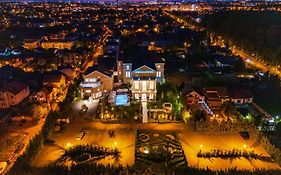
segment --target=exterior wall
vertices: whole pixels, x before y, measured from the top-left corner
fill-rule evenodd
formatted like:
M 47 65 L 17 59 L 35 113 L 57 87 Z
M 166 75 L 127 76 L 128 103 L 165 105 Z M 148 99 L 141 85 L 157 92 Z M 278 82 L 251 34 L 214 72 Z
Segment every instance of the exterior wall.
M 91 78 L 99 78 L 101 81 L 103 85 L 105 91 L 109 91 L 112 90 L 113 86 L 113 76 L 109 77 L 98 71 L 95 71 L 85 76 L 84 79 Z
M 142 100 L 147 100 L 147 99 L 152 100 L 156 99 L 156 80 L 134 80 L 132 84 L 132 94 L 135 99 Z M 146 99 L 144 99 L 145 97 Z
M 117 61 L 117 73 L 118 81 L 123 81 L 123 61 Z
M 147 99 L 152 100 L 156 99 L 156 84 L 159 83 L 164 83 L 164 63 L 156 63 L 155 65 L 157 70 L 154 70 L 150 68 L 145 66 L 138 68 L 141 71 L 132 70 L 132 63 L 124 63 L 121 61 L 117 61 L 117 74 L 118 80 L 123 82 L 124 83 L 128 83 L 132 85 L 132 92 L 133 98 L 141 100 L 145 100 L 141 98 L 146 98 L 147 101 Z M 145 72 L 146 70 L 151 72 Z M 143 73 L 141 72 L 142 70 L 143 68 Z M 152 88 L 149 87 L 152 86 Z
M 11 106 L 16 105 L 18 104 L 30 94 L 29 88 L 27 87 L 17 94 L 14 94 L 8 91 L 2 92 L 0 95 L 1 100 L 0 101 L 0 108 L 7 108 Z
M 39 43 L 38 41 L 33 41 L 35 42 L 24 42 L 23 44 L 23 48 L 33 50 L 31 49 L 35 49 L 38 48 L 40 44 Z
M 49 41 L 41 43 L 41 47 L 44 49 L 52 49 L 50 48 L 58 49 L 62 49 L 60 50 L 64 49 L 68 49 L 70 50 L 74 44 L 74 42 L 47 42 Z
M 0 108 L 5 108 L 9 107 L 9 102 L 7 97 L 6 99 L 5 93 L 6 92 L 0 92 Z
M 187 104 L 191 105 L 204 102 L 205 98 L 205 97 L 200 95 L 194 91 L 190 93 L 189 93 L 186 98 L 187 102 Z
M 90 96 L 94 98 L 98 98 L 102 96 L 103 94 L 104 87 L 102 83 L 101 85 L 95 88 L 81 88 L 81 90 L 83 94 L 84 98 L 86 96 L 90 97 Z
M 231 101 L 237 104 L 238 104 L 252 103 L 253 102 L 253 98 L 249 98 L 245 99 L 231 99 Z
M 122 78 L 124 83 L 131 83 L 132 77 L 132 63 L 123 63 L 122 72 Z
M 156 78 L 157 82 L 161 84 L 164 83 L 164 63 L 155 63 L 156 71 L 157 71 L 156 76 Z
M 217 99 L 213 100 L 214 99 L 210 100 L 212 99 L 207 99 L 207 103 L 209 107 L 213 109 L 217 109 L 221 108 L 222 104 L 223 104 L 221 99 Z

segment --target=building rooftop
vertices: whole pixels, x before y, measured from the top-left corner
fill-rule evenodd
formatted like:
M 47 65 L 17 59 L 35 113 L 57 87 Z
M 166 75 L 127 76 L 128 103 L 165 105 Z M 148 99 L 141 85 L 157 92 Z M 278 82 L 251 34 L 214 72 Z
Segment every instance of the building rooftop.
M 22 91 L 24 89 L 28 88 L 28 85 L 25 84 L 17 81 L 13 81 L 9 83 L 2 88 L 1 87 L 0 91 L 4 92 L 7 91 L 13 93 L 15 95 Z

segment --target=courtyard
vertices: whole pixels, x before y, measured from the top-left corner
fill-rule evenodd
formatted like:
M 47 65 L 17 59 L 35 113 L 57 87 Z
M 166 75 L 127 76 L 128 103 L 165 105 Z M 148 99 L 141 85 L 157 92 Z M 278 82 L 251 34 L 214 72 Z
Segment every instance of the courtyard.
M 179 134 L 183 149 L 186 154 L 187 161 L 190 166 L 200 168 L 207 168 L 214 170 L 218 170 L 232 168 L 251 170 L 258 169 L 281 169 L 275 162 L 268 162 L 255 159 L 247 159 L 242 157 L 238 158 L 199 158 L 197 155 L 199 151 L 210 151 L 218 149 L 219 150 L 231 150 L 235 149 L 243 151 L 253 151 L 258 154 L 268 156 L 268 153 L 260 146 L 256 142 L 257 138 L 255 138 L 250 132 L 250 139 L 248 140 L 243 139 L 240 135 L 236 132 L 225 134 L 220 134 L 198 133 L 194 132 L 190 130 L 187 126 L 184 131 Z
M 263 148 L 256 144 L 255 143 L 255 138 L 251 136 L 249 140 L 244 140 L 238 133 L 228 134 L 201 134 L 194 131 L 194 129 L 187 124 L 179 123 L 154 123 L 142 124 L 138 123 L 126 124 L 104 124 L 100 122 L 90 122 L 81 117 L 76 117 L 62 133 L 53 133 L 50 139 L 56 140 L 54 145 L 44 145 L 33 162 L 33 166 L 40 167 L 45 166 L 55 161 L 64 153 L 65 149 L 78 145 L 84 145 L 88 144 L 98 146 L 113 148 L 117 148 L 120 153 L 118 159 L 110 157 L 98 160 L 97 163 L 106 164 L 111 164 L 115 166 L 121 165 L 125 166 L 140 162 L 138 156 L 138 152 L 145 154 L 150 153 L 144 148 L 156 148 L 154 144 L 167 144 L 167 138 L 176 140 L 169 146 L 178 148 L 173 150 L 178 153 L 178 157 L 175 161 L 179 161 L 179 165 L 185 164 L 189 166 L 203 168 L 209 168 L 215 170 L 220 169 L 233 168 L 253 170 L 254 169 L 260 168 L 269 169 L 267 168 L 277 169 L 281 168 L 276 163 L 242 158 L 233 159 L 219 158 L 211 158 L 209 159 L 196 157 L 200 150 L 209 151 L 214 149 L 229 150 L 236 148 L 237 149 L 245 149 L 254 150 L 256 154 L 268 155 Z M 141 133 L 150 135 L 148 137 L 160 136 L 165 139 L 152 139 L 147 147 L 138 141 Z M 77 140 L 77 136 L 81 130 L 85 131 L 85 135 L 81 140 Z M 184 158 L 181 157 L 180 153 L 183 153 Z M 114 136 L 111 135 L 112 131 Z

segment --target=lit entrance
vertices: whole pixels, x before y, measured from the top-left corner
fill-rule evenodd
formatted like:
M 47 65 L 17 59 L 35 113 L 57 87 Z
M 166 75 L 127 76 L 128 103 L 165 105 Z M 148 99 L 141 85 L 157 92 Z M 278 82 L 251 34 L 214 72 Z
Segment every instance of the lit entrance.
M 140 100 L 144 101 L 147 101 L 147 97 L 146 94 L 142 94 L 142 99 Z

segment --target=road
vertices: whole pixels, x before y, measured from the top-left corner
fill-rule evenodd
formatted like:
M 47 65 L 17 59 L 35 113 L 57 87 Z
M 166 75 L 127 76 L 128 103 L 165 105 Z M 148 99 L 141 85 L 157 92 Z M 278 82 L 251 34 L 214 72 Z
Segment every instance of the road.
M 234 46 L 233 47 L 229 47 L 233 54 L 241 57 L 245 63 L 259 69 L 263 72 L 265 73 L 265 72 L 269 71 L 269 73 L 273 75 L 277 75 L 280 79 L 281 77 L 281 75 L 280 66 L 267 66 L 267 63 L 262 63 L 264 62 L 259 61 L 253 56 L 246 53 L 241 50 L 236 49 Z M 199 28 L 193 25 L 194 24 L 189 24 L 187 21 L 169 13 L 164 11 L 164 14 L 187 27 L 192 30 L 196 31 L 200 31 L 204 30 L 203 28 Z M 222 47 L 222 45 L 218 43 L 222 43 L 224 42 L 219 42 L 215 44 Z M 223 41 L 222 37 L 221 40 Z

